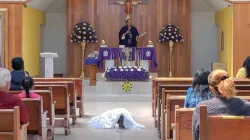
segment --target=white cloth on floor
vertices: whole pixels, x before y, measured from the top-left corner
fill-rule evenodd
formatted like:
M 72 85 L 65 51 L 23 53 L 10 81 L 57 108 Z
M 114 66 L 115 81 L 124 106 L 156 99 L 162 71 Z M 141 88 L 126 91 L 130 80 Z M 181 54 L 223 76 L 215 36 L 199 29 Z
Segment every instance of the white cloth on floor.
M 123 124 L 126 129 L 134 129 L 138 130 L 143 129 L 146 127 L 143 125 L 138 124 L 140 123 L 136 123 L 131 113 L 127 110 L 123 108 L 117 108 L 119 109 L 109 110 L 105 112 L 99 116 L 96 116 L 91 119 L 88 123 L 89 127 L 96 128 L 114 128 L 118 121 L 122 114 L 124 118 L 123 123 Z

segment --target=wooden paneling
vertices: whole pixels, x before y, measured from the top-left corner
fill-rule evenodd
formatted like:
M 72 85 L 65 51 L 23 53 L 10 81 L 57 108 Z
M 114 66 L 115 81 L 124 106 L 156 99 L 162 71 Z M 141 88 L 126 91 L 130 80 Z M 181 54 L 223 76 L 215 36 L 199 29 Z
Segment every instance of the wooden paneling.
M 191 30 L 190 26 L 191 22 L 190 15 L 191 15 L 190 8 L 190 0 L 144 0 L 144 4 L 135 6 L 133 8 L 133 16 L 132 14 L 133 25 L 137 28 L 140 33 L 147 32 L 147 34 L 144 39 L 138 42 L 138 46 L 142 47 L 147 45 L 148 40 L 152 40 L 155 45 L 157 58 L 159 66 L 157 70 L 160 76 L 168 76 L 169 70 L 169 50 L 168 43 L 158 43 L 157 41 L 159 32 L 163 25 L 172 24 L 178 25 L 185 39 L 184 43 L 175 45 L 173 55 L 174 60 L 173 67 L 173 72 L 174 76 L 190 76 L 190 48 L 191 44 L 190 40 L 191 36 L 190 34 Z M 87 47 L 85 56 L 92 51 L 99 49 L 100 43 L 101 40 L 105 40 L 109 47 L 118 47 L 118 33 L 121 27 L 125 25 L 125 14 L 123 6 L 111 4 L 115 1 L 113 0 L 67 0 L 68 17 L 67 18 L 67 39 L 68 43 L 67 48 L 67 75 L 79 77 L 81 73 L 81 49 L 80 44 L 73 44 L 69 42 L 70 35 L 74 26 L 76 23 L 86 21 L 93 25 L 96 31 L 99 40 L 99 44 L 88 44 Z M 88 69 L 85 65 L 85 75 L 88 75 Z
M 247 56 L 250 56 L 250 32 L 250 2 L 245 2 L 243 3 L 234 3 L 233 6 L 233 76 L 236 76 L 236 74 L 239 68 L 241 68 L 244 61 Z
M 11 62 L 12 58 L 18 56 L 22 56 L 22 14 L 23 6 L 21 2 L 0 2 L 0 8 L 6 8 L 8 17 L 7 16 L 8 22 L 8 38 L 8 47 L 7 45 L 8 51 L 8 56 L 5 61 L 9 63 L 6 65 L 5 63 L 5 67 L 12 69 L 11 66 Z

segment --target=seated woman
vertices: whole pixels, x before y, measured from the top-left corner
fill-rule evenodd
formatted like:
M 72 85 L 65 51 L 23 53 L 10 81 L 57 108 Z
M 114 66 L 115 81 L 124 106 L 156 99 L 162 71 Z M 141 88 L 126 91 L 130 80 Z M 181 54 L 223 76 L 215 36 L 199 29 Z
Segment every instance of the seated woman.
M 250 56 L 248 56 L 245 60 L 243 64 L 242 68 L 239 69 L 236 76 L 238 78 L 250 78 Z
M 208 76 L 210 73 L 209 71 L 202 69 L 200 69 L 195 73 L 194 78 L 192 83 L 192 87 L 190 87 L 187 91 L 185 100 L 184 104 L 184 108 L 195 108 L 197 104 L 198 104 L 202 101 L 207 100 L 214 98 L 214 94 L 210 92 L 209 86 L 208 83 Z
M 208 80 L 211 92 L 213 92 L 214 93 L 216 97 L 210 100 L 208 100 L 204 101 L 197 105 L 197 106 L 193 114 L 192 123 L 192 128 L 193 140 L 199 140 L 199 125 L 200 109 L 200 105 L 206 105 L 207 107 L 207 111 L 209 115 L 223 115 L 244 116 L 250 116 L 250 102 L 241 99 L 236 97 L 236 92 L 234 82 L 231 78 L 230 80 L 227 72 L 223 70 L 215 70 L 209 75 Z
M 22 90 L 21 84 L 23 79 L 26 75 L 26 72 L 24 70 L 24 62 L 22 58 L 20 57 L 16 57 L 12 59 L 12 65 L 13 71 L 11 73 L 11 85 L 10 90 Z
M 39 98 L 40 96 L 32 91 L 31 90 L 33 89 L 34 81 L 32 77 L 25 77 L 22 81 L 22 86 L 24 90 L 25 91 L 21 93 L 18 95 L 22 98 Z

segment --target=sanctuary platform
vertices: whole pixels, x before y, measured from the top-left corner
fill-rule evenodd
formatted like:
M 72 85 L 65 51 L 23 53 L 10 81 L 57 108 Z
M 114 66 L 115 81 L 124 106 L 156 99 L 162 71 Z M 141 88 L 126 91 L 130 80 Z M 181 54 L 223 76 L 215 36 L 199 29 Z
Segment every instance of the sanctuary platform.
M 152 82 L 151 80 L 144 82 L 143 80 L 142 82 L 138 81 L 134 82 L 130 82 L 132 85 L 132 90 L 128 92 L 123 91 L 122 85 L 123 85 L 125 81 L 116 81 L 110 82 L 105 80 L 102 76 L 103 73 L 97 73 L 97 81 L 96 86 L 89 86 L 89 80 L 85 79 L 84 82 L 84 93 L 85 95 L 84 100 L 90 102 L 98 101 L 99 102 L 150 102 L 152 97 L 151 96 L 151 88 Z M 157 73 L 151 73 L 151 75 L 157 77 Z

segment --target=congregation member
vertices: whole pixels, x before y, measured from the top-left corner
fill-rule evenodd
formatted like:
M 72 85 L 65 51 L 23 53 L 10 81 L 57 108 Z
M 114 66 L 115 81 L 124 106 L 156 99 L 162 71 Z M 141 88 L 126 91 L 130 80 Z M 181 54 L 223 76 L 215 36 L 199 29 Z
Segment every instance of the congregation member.
M 20 119 L 22 124 L 27 124 L 29 120 L 29 116 L 24 104 L 21 100 L 21 98 L 17 95 L 12 94 L 8 94 L 7 91 L 9 90 L 10 86 L 11 76 L 10 71 L 4 68 L 0 68 L 0 109 L 14 109 L 15 106 L 19 106 L 20 110 Z
M 10 90 L 22 90 L 22 81 L 25 76 L 26 76 L 26 72 L 24 70 L 24 62 L 22 58 L 20 57 L 16 57 L 12 59 L 12 67 L 13 71 L 11 73 L 11 85 Z
M 243 64 L 242 68 L 239 69 L 236 76 L 238 78 L 250 78 L 250 56 L 248 56 L 245 60 Z
M 202 103 L 198 104 L 193 114 L 192 123 L 192 130 L 193 140 L 199 140 L 199 129 L 200 105 L 206 105 L 207 107 L 207 113 L 210 115 L 222 115 L 243 116 L 250 116 L 250 102 L 241 99 L 236 97 L 236 92 L 234 82 L 229 76 L 227 72 L 223 70 L 216 70 L 212 72 L 211 72 L 208 78 L 208 82 L 210 87 L 211 92 L 215 94 L 215 98 L 201 102 Z
M 18 95 L 22 98 L 39 98 L 40 96 L 33 91 L 34 81 L 32 77 L 26 76 L 28 77 L 25 77 L 22 81 L 22 87 L 24 91 L 25 92 L 23 92 Z
M 197 71 L 196 72 L 193 79 L 192 86 L 187 91 L 185 100 L 184 104 L 184 108 L 195 108 L 201 101 L 208 100 L 214 98 L 214 94 L 210 92 L 208 81 L 208 76 L 210 73 L 211 72 L 204 69 L 201 69 Z

